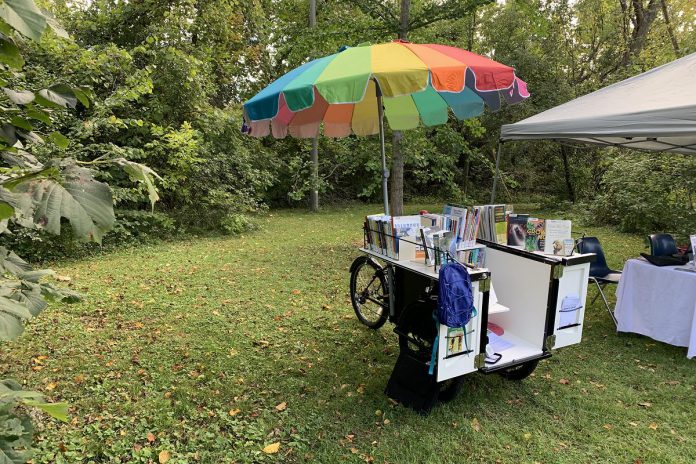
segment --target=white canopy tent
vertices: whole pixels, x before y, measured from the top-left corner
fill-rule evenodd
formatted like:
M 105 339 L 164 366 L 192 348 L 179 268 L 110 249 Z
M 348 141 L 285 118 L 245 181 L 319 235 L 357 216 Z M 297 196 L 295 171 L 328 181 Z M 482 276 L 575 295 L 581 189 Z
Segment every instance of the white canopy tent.
M 617 146 L 648 151 L 665 151 L 696 155 L 696 86 L 693 81 L 696 76 L 696 52 L 641 74 L 580 97 L 516 123 L 502 126 L 500 141 L 544 139 L 594 144 L 606 146 Z M 499 145 L 492 197 L 494 201 L 501 152 Z

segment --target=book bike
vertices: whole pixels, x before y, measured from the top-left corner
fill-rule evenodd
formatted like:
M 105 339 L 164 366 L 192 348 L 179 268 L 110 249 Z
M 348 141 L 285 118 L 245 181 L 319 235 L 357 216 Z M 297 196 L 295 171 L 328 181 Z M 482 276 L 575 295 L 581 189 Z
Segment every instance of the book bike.
M 352 305 L 359 322 L 376 331 L 388 321 L 392 323 L 399 340 L 399 356 L 386 388 L 387 395 L 416 410 L 426 412 L 438 403 L 453 399 L 461 389 L 465 375 L 475 372 L 486 374 L 496 373 L 510 380 L 522 380 L 533 372 L 540 360 L 550 357 L 553 349 L 578 344 L 581 340 L 590 263 L 595 255 L 574 253 L 570 256 L 553 256 L 496 243 L 494 233 L 459 246 L 456 253 L 410 237 L 398 237 L 367 221 L 364 226 L 364 243 L 360 255 L 350 266 L 350 295 Z M 438 298 L 438 267 L 446 263 L 467 266 L 471 281 L 475 312 L 465 327 L 455 328 L 439 324 L 435 317 Z M 476 266 L 458 261 L 456 254 L 475 249 L 485 255 L 485 265 Z M 414 256 L 413 247 L 437 258 L 430 261 Z M 395 253 L 375 243 L 391 243 L 392 249 L 407 248 L 408 254 Z

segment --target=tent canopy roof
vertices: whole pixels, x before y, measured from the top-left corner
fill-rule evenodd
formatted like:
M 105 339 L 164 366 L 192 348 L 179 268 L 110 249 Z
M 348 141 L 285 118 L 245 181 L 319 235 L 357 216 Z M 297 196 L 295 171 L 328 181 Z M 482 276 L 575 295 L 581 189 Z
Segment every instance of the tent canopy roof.
M 637 149 L 696 154 L 696 58 L 695 53 L 596 91 L 513 124 L 503 125 L 501 131 L 501 140 L 546 139 L 564 140 L 604 145 L 623 146 Z

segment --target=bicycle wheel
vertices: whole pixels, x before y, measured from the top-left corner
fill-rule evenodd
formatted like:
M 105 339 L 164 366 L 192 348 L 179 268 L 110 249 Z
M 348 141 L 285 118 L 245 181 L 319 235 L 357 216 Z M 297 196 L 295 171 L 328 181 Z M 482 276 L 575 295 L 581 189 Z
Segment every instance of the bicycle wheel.
M 383 326 L 389 316 L 389 294 L 386 277 L 384 271 L 378 264 L 364 256 L 357 258 L 351 267 L 350 290 L 351 302 L 357 317 L 363 324 L 373 329 L 378 329 Z

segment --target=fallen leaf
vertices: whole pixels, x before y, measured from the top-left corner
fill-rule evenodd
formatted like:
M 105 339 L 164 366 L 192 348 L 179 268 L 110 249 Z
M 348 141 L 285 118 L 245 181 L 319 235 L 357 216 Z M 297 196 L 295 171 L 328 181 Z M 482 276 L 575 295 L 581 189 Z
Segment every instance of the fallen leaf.
M 637 427 L 639 424 L 635 422 L 629 422 L 630 425 L 634 427 Z
M 652 406 L 652 403 L 648 402 L 640 402 L 637 404 L 646 408 L 648 408 Z
M 160 452 L 158 456 L 159 462 L 160 464 L 164 464 L 168 462 L 171 456 L 169 451 L 164 450 Z
M 471 425 L 474 431 L 479 432 L 480 432 L 480 424 L 477 418 L 473 418 L 471 422 Z
M 46 385 L 45 389 L 50 391 L 51 390 L 55 389 L 57 385 L 56 383 L 50 383 Z
M 239 409 L 232 409 L 229 411 L 229 415 L 232 416 L 234 416 L 240 413 L 242 411 Z
M 389 425 L 391 421 L 388 419 L 384 419 L 384 422 L 383 420 L 384 425 Z
M 611 430 L 615 427 L 613 425 L 609 424 L 605 424 L 604 426 L 603 424 L 603 428 L 608 429 L 606 430 Z
M 295 290 L 292 290 L 292 294 L 297 295 L 298 295 L 302 292 L 301 291 L 297 289 L 293 289 Z
M 62 282 L 69 282 L 71 281 L 71 277 L 62 275 L 56 275 L 55 278 L 57 281 Z
M 281 403 L 275 406 L 275 409 L 280 412 L 281 412 L 287 409 L 287 403 L 285 402 L 281 402 Z
M 657 430 L 658 426 L 656 423 L 651 423 L 648 427 L 653 430 Z
M 350 448 L 350 452 L 353 454 L 358 454 L 359 452 L 359 450 L 358 449 L 353 447 L 354 448 Z
M 154 434 L 150 432 L 148 432 L 147 435 L 147 441 L 151 443 L 155 441 L 156 438 Z
M 531 437 L 532 436 L 531 433 L 525 433 L 523 436 L 525 440 L 529 440 Z
M 563 378 L 559 380 L 559 383 L 564 385 L 568 385 L 569 384 L 569 380 Z
M 273 454 L 278 453 L 280 445 L 280 442 L 276 442 L 265 447 L 262 451 L 267 454 Z

